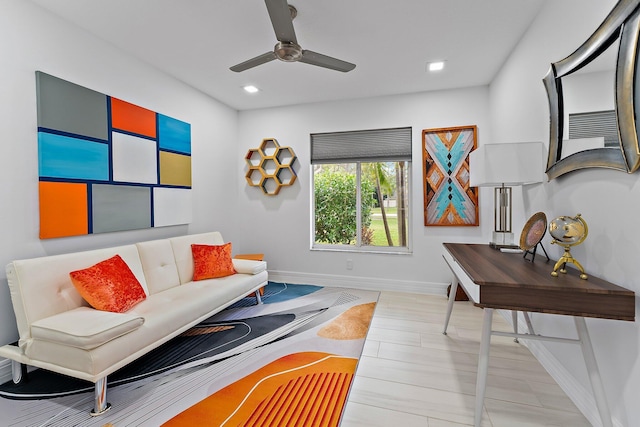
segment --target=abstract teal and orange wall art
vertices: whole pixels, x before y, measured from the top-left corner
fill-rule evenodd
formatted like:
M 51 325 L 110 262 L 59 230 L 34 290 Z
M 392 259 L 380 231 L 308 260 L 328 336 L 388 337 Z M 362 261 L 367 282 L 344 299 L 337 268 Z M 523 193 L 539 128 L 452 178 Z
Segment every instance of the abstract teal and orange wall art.
M 469 153 L 476 148 L 476 140 L 477 126 L 470 126 L 422 130 L 422 142 L 424 214 L 424 226 L 475 226 L 479 225 L 478 212 L 478 187 L 469 187 Z
M 190 124 L 38 71 L 36 75 L 38 124 L 38 150 L 40 221 L 40 238 L 44 239 L 184 224 L 191 222 L 191 129 Z

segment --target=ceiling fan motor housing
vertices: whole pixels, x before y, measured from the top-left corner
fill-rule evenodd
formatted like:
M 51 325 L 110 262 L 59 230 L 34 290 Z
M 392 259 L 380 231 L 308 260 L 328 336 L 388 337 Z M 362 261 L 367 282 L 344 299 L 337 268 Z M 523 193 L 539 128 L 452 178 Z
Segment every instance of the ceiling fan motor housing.
M 298 44 L 291 42 L 278 42 L 274 48 L 274 52 L 277 58 L 282 61 L 287 62 L 294 62 L 299 61 L 302 57 L 302 48 Z

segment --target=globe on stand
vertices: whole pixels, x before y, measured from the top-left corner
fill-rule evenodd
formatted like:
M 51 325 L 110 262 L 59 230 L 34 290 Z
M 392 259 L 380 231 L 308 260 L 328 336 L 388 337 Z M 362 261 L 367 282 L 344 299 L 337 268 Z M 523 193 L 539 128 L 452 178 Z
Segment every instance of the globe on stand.
M 564 253 L 561 258 L 557 261 L 551 274 L 552 276 L 557 277 L 559 272 L 566 273 L 566 263 L 572 263 L 581 271 L 580 278 L 585 280 L 589 277 L 585 273 L 584 269 L 578 261 L 574 259 L 570 252 L 571 247 L 582 243 L 586 238 L 588 234 L 588 227 L 580 213 L 574 217 L 566 216 L 561 216 L 554 219 L 549 223 L 549 231 L 553 239 L 551 243 L 564 247 Z

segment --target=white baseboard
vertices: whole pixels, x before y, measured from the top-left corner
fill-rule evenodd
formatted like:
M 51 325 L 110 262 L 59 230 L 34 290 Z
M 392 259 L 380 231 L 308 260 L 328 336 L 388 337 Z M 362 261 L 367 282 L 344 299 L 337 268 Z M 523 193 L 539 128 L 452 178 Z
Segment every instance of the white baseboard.
M 572 375 L 565 368 L 559 361 L 546 347 L 542 341 L 521 339 L 520 342 L 525 345 L 565 393 L 573 402 L 580 411 L 594 427 L 601 427 L 603 426 L 593 393 L 592 389 L 586 388 Z M 524 318 L 519 312 L 518 325 L 518 333 L 528 333 Z M 511 311 L 505 310 L 498 310 L 509 324 L 513 325 L 511 315 Z M 612 422 L 615 427 L 625 427 L 621 422 L 613 417 Z
M 366 277 L 334 275 L 317 274 L 309 273 L 269 270 L 269 280 L 276 282 L 285 282 L 299 284 L 308 284 L 333 287 L 345 287 L 357 289 L 380 291 L 402 292 L 422 294 L 439 295 L 446 295 L 446 290 L 449 283 L 422 282 L 385 279 Z

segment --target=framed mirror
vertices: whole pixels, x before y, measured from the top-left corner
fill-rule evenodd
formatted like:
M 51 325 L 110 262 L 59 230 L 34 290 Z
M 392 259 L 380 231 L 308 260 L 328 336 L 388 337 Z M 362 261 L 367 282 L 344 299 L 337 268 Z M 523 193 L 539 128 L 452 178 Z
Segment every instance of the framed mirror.
M 585 168 L 597 167 L 608 168 L 632 173 L 640 167 L 640 150 L 635 115 L 636 109 L 640 110 L 640 96 L 635 96 L 635 85 L 636 75 L 640 73 L 637 66 L 638 37 L 640 33 L 640 0 L 620 0 L 597 29 L 574 53 L 558 62 L 552 63 L 549 71 L 543 80 L 548 97 L 550 113 L 550 139 L 546 174 L 550 180 L 572 171 Z M 567 150 L 566 128 L 565 93 L 562 88 L 578 85 L 574 82 L 577 72 L 596 60 L 602 61 L 608 59 L 615 64 L 613 85 L 606 85 L 612 89 L 613 97 L 614 135 L 617 127 L 618 143 L 607 141 L 605 134 L 600 137 L 571 142 L 572 148 Z M 596 113 L 607 112 L 606 106 L 604 110 Z M 603 76 L 607 74 L 605 69 Z

